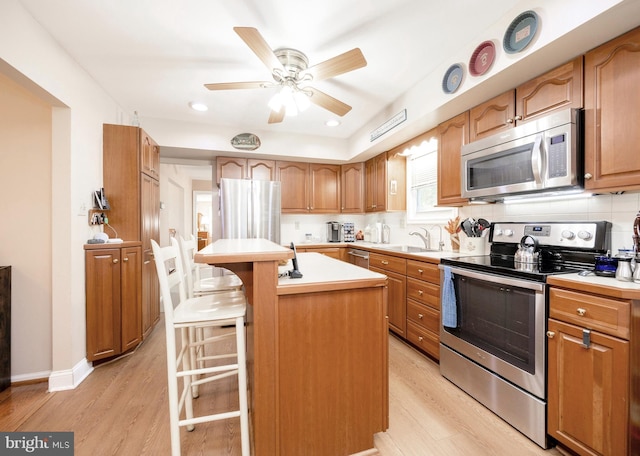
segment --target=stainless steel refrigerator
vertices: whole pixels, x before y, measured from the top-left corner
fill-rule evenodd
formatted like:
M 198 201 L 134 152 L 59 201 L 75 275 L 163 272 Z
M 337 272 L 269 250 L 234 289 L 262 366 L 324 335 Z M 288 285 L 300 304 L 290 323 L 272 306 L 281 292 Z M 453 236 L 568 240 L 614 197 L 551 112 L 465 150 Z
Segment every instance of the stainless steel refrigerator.
M 221 230 L 222 238 L 262 238 L 267 239 L 280 245 L 281 182 L 238 179 L 232 179 L 222 178 L 220 184 L 220 202 Z

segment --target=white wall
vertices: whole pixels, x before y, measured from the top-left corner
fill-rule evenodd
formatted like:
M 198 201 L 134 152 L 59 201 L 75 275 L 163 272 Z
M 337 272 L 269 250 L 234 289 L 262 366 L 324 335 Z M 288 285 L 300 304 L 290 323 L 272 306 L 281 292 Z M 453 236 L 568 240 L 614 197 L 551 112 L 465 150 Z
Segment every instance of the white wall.
M 127 118 L 112 99 L 64 51 L 28 14 L 17 0 L 3 0 L 0 4 L 0 72 L 51 107 L 51 141 L 48 151 L 43 145 L 40 152 L 48 156 L 50 165 L 45 173 L 50 176 L 50 184 L 43 196 L 51 199 L 48 216 L 50 224 L 38 235 L 39 253 L 31 257 L 22 272 L 26 276 L 40 274 L 41 262 L 46 262 L 49 270 L 49 289 L 43 291 L 38 310 L 22 319 L 19 312 L 12 320 L 13 332 L 19 339 L 12 350 L 14 358 L 34 358 L 34 364 L 15 363 L 12 369 L 12 380 L 24 380 L 49 375 L 49 389 L 62 389 L 74 387 L 91 369 L 86 362 L 85 335 L 84 243 L 93 233 L 88 225 L 87 210 L 91 205 L 91 192 L 102 185 L 102 123 L 119 123 Z M 3 204 L 0 209 L 1 222 L 14 230 L 21 225 Z M 23 172 L 13 194 L 29 189 L 31 174 Z M 50 327 L 43 334 L 51 334 L 47 342 L 33 336 L 39 330 L 34 325 L 34 320 Z M 2 257 L 2 262 L 19 264 L 22 260 L 13 255 Z M 11 177 L 12 170 L 2 167 L 0 171 L 0 180 Z M 48 354 L 41 357 L 34 357 L 34 352 Z
M 51 239 L 51 155 L 52 107 L 0 73 L 0 220 L 0 263 L 12 266 L 12 369 L 14 379 L 28 372 L 47 378 L 51 364 Z M 25 349 L 29 349 L 29 356 L 23 356 Z

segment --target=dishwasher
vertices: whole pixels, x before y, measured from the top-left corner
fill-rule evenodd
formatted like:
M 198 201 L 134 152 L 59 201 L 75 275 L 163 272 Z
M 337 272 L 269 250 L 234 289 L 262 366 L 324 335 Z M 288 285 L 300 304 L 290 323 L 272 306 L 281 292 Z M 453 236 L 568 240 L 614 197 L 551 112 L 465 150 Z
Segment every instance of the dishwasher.
M 349 262 L 352 264 L 368 269 L 369 267 L 369 252 L 365 250 L 356 249 L 352 248 L 347 252 L 349 256 Z

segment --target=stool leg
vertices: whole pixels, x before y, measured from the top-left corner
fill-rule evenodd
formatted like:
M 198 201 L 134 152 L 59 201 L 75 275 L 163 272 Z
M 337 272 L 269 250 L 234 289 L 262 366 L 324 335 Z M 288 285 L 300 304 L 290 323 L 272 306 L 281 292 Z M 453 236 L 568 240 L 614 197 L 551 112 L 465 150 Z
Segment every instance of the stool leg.
M 177 354 L 175 336 L 175 329 L 171 324 L 166 324 L 167 342 L 167 351 L 168 395 L 169 406 L 170 424 L 171 450 L 172 456 L 180 456 L 181 453 L 178 404 L 179 402 L 179 381 L 176 374 L 177 373 L 176 354 Z
M 186 350 L 182 359 L 182 367 L 183 371 L 191 370 L 191 346 L 190 348 L 191 335 L 193 332 L 193 327 L 188 328 L 182 328 L 181 332 L 182 338 L 182 347 L 186 347 Z M 187 390 L 187 394 L 185 396 L 185 410 L 186 418 L 189 419 L 193 418 L 193 408 L 191 380 L 191 375 L 185 375 L 182 377 L 183 381 L 183 390 Z M 193 431 L 196 427 L 192 424 L 186 426 L 187 431 Z
M 190 364 L 193 368 L 200 367 L 202 363 L 198 363 L 197 360 L 199 347 L 196 345 L 194 345 L 189 348 Z M 189 327 L 189 340 L 190 344 L 198 342 L 203 339 L 199 338 L 202 330 L 201 328 L 197 328 Z M 199 385 L 191 386 L 191 394 L 193 398 L 199 398 Z M 198 375 L 192 375 L 192 382 L 197 381 L 199 377 Z
M 246 359 L 245 332 L 244 317 L 236 318 L 236 335 L 237 351 L 238 373 L 238 387 L 239 395 L 240 417 L 241 439 L 242 456 L 250 456 L 249 430 L 248 413 L 247 384 Z

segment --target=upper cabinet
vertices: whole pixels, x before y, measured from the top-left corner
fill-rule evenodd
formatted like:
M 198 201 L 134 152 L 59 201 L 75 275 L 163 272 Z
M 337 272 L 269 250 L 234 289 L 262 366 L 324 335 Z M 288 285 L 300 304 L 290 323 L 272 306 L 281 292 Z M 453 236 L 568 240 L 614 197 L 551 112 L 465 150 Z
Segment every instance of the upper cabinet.
M 629 32 L 587 53 L 585 59 L 585 186 L 586 190 L 611 191 L 620 191 L 640 188 L 640 154 L 637 149 L 640 142 L 640 130 L 638 123 L 640 116 L 640 27 Z
M 406 158 L 393 151 L 389 151 L 381 154 L 365 162 L 365 212 L 399 211 L 406 210 Z
M 364 163 L 360 162 L 341 166 L 341 212 L 346 213 L 364 213 L 365 173 Z
M 276 180 L 275 161 L 265 160 L 230 157 L 217 157 L 216 162 L 216 182 L 219 186 L 221 178 L 240 179 L 268 180 L 272 181 Z
M 281 161 L 276 161 L 276 179 L 281 182 L 281 208 L 283 213 L 340 213 L 340 166 L 323 164 Z
M 514 127 L 559 109 L 580 108 L 584 106 L 583 93 L 583 57 L 580 56 L 565 64 L 552 70 L 483 103 L 470 110 L 470 123 L 469 140 L 472 142 Z
M 160 161 L 160 153 L 158 144 L 143 130 L 140 130 L 141 142 L 141 171 L 155 179 L 159 179 Z
M 461 198 L 461 147 L 469 142 L 469 110 L 437 126 L 438 128 L 438 179 L 437 183 L 438 189 L 437 202 L 438 206 L 462 206 L 469 200 Z

